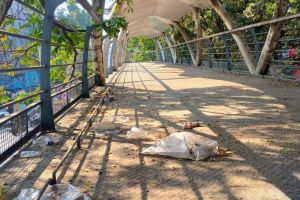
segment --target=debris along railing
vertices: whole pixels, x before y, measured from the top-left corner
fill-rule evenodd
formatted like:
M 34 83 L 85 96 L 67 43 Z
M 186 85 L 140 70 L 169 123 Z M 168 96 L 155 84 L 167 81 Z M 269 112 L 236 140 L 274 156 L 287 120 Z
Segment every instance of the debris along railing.
M 31 12 L 36 12 L 44 17 L 43 39 L 27 36 L 26 31 L 21 34 L 12 33 L 5 30 L 0 30 L 0 37 L 1 41 L 0 52 L 0 74 L 11 79 L 15 76 L 19 76 L 22 73 L 35 72 L 39 78 L 37 85 L 33 88 L 29 88 L 30 93 L 25 93 L 17 98 L 11 97 L 4 103 L 0 104 L 0 110 L 8 110 L 4 116 L 0 116 L 0 163 L 15 152 L 24 144 L 37 133 L 43 129 L 54 129 L 54 118 L 56 117 L 80 98 L 89 96 L 89 90 L 95 86 L 95 76 L 91 74 L 92 70 L 89 70 L 93 61 L 89 61 L 89 51 L 93 51 L 89 48 L 91 33 L 90 31 L 83 32 L 79 32 L 68 27 L 68 29 L 85 38 L 84 43 L 84 47 L 80 47 L 63 43 L 53 42 L 51 40 L 52 23 L 55 23 L 61 26 L 66 26 L 54 19 L 54 9 L 64 0 L 46 1 L 45 9 L 45 13 L 35 8 L 20 0 L 14 0 L 14 3 L 24 6 Z M 78 54 L 77 58 L 81 57 L 81 61 L 77 59 L 71 63 L 62 63 L 59 61 L 55 64 L 50 64 L 51 54 L 56 48 L 76 49 Z M 21 51 L 21 55 L 28 53 L 28 49 L 23 49 L 19 47 L 30 43 L 28 42 L 33 42 L 32 48 L 37 48 L 31 56 L 36 59 L 39 65 L 29 66 L 20 63 L 21 56 L 13 56 Z M 67 71 L 71 71 L 69 80 L 65 82 L 50 81 L 50 77 L 51 73 L 55 72 L 55 69 L 60 69 L 65 76 Z M 4 85 L 4 94 L 6 94 L 7 85 Z M 4 42 L 3 38 L 7 40 L 7 44 Z
M 101 110 L 103 105 L 105 104 L 105 100 L 112 91 L 116 83 L 120 77 L 120 76 L 122 69 L 120 69 L 120 71 L 113 76 L 110 81 L 110 82 L 106 88 L 104 93 L 101 94 L 100 100 L 98 104 L 94 107 L 91 115 L 86 121 L 86 125 L 85 125 L 77 136 L 73 143 L 66 153 L 64 155 L 60 161 L 52 172 L 52 176 L 45 182 L 38 195 L 37 200 L 41 199 L 46 190 L 49 185 L 53 185 L 57 184 L 57 174 L 64 163 L 73 150 L 75 150 L 75 146 L 77 149 L 81 149 L 81 137 L 85 135 L 87 133 L 95 119 L 97 117 Z M 90 77 L 89 80 L 96 80 L 92 78 L 94 77 Z
M 245 42 L 250 48 L 250 52 L 256 60 L 257 63 L 268 34 L 269 25 L 274 23 L 281 22 L 282 24 L 281 36 L 275 50 L 271 61 L 269 64 L 269 73 L 265 76 L 271 76 L 286 79 L 300 79 L 300 27 L 299 21 L 300 13 L 296 14 L 269 20 L 241 27 L 228 31 L 226 31 L 194 39 L 190 41 L 174 45 L 170 47 L 157 48 L 155 51 L 137 52 L 134 53 L 144 54 L 146 58 L 148 54 L 152 54 L 153 61 L 157 61 L 164 62 L 163 57 L 166 57 L 165 62 L 172 63 L 181 64 L 188 65 L 194 65 L 191 53 L 196 57 L 197 51 L 196 47 L 198 42 L 202 42 L 201 53 L 201 66 L 224 71 L 233 71 L 241 73 L 249 73 L 238 47 L 231 34 L 239 32 L 240 35 L 244 38 Z M 298 47 L 299 51 L 295 57 L 289 56 L 290 50 L 294 47 Z M 175 59 L 172 57 L 171 48 L 175 53 Z M 158 39 L 163 40 L 163 36 Z M 190 53 L 189 46 L 192 51 Z

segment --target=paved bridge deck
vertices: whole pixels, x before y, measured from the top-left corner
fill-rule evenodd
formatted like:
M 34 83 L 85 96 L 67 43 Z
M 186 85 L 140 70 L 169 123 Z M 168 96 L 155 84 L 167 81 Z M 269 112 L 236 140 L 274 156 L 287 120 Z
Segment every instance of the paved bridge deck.
M 117 99 L 106 106 L 103 119 L 99 115 L 98 120 L 112 120 L 121 117 L 128 117 L 129 121 L 124 123 L 123 127 L 137 126 L 149 131 L 151 139 L 135 141 L 127 139 L 125 135 L 101 137 L 89 132 L 83 139 L 83 149 L 72 154 L 62 169 L 59 178 L 64 182 L 70 182 L 79 187 L 90 192 L 94 199 L 240 199 L 300 199 L 300 103 L 299 87 L 274 81 L 220 73 L 203 69 L 170 65 L 149 63 L 132 63 L 125 66 L 117 82 L 115 90 Z M 233 152 L 233 156 L 222 158 L 218 161 L 196 162 L 159 157 L 144 156 L 139 154 L 142 149 L 157 141 L 162 137 L 181 129 L 181 123 L 187 120 L 202 120 L 208 127 L 196 128 L 194 132 L 217 140 L 222 147 L 230 148 Z M 1 182 L 5 184 L 5 192 L 14 195 L 22 188 L 33 187 L 40 188 L 67 148 L 78 127 L 73 127 L 68 136 L 64 130 L 57 134 L 63 135 L 63 140 L 56 146 L 47 148 L 41 157 L 33 159 L 18 159 L 7 166 L 0 174 Z M 61 121 L 60 127 L 79 126 L 82 121 L 78 116 L 89 114 L 88 109 L 96 103 L 98 99 L 82 101 L 71 110 Z M 94 98 L 98 95 L 94 92 Z

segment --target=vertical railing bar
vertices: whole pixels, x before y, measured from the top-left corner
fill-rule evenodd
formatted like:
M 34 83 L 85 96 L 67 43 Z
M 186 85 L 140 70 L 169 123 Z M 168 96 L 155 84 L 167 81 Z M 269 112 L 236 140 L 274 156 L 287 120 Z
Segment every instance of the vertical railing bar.
M 255 56 L 257 63 L 259 59 L 259 57 L 260 57 L 258 44 L 256 34 L 255 28 L 251 28 L 250 30 L 252 37 L 254 45 Z
M 231 71 L 232 65 L 231 67 L 230 54 L 230 50 L 228 44 L 228 35 L 224 35 L 223 37 L 222 35 L 222 38 L 224 42 L 226 53 L 227 70 Z
M 90 26 L 86 28 L 85 40 L 84 45 L 83 61 L 82 70 L 82 94 L 83 98 L 89 98 L 89 94 L 88 79 L 88 69 L 87 64 L 89 53 L 89 46 L 91 34 L 92 29 Z

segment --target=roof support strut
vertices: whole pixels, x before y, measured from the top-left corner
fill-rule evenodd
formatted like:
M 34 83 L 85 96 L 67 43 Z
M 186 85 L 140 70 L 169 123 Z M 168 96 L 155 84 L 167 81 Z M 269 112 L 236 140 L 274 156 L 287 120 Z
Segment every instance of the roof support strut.
M 167 34 L 165 33 L 163 33 L 164 38 L 170 50 L 172 56 L 173 62 L 174 63 L 176 63 L 177 62 L 176 53 L 172 44 Z
M 160 50 L 161 55 L 163 63 L 164 62 L 166 62 L 165 52 L 159 40 L 156 38 L 155 40 L 157 45 Z

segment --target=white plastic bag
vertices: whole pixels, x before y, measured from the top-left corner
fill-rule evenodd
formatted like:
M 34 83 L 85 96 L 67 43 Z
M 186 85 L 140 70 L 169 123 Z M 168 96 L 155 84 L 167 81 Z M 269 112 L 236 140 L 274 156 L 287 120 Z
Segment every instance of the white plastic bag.
M 34 200 L 38 197 L 39 191 L 40 190 L 36 190 L 32 188 L 28 188 L 30 189 L 22 189 L 19 195 L 12 200 Z
M 130 131 L 127 132 L 127 138 L 130 139 L 146 139 L 147 135 L 148 132 L 143 130 L 136 127 L 132 127 Z
M 23 151 L 20 153 L 20 157 L 25 158 L 30 158 L 40 156 L 41 153 L 37 151 Z
M 173 157 L 178 158 L 190 159 L 198 161 L 203 160 L 211 156 L 215 155 L 217 146 L 218 145 L 217 141 L 212 140 L 208 138 L 188 132 L 179 132 L 171 135 L 165 138 L 159 142 L 144 150 L 140 153 L 147 155 L 160 155 Z
M 52 145 L 54 144 L 54 140 L 50 137 L 46 136 L 41 136 L 39 137 L 32 142 L 33 146 L 40 146 L 40 147 L 48 145 Z
M 81 197 L 83 196 L 83 194 L 80 190 L 80 189 L 70 184 L 58 184 L 52 186 L 47 189 L 46 193 L 42 196 L 41 200 L 76 200 Z

